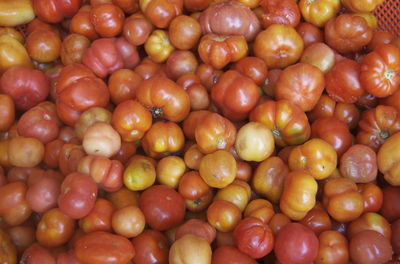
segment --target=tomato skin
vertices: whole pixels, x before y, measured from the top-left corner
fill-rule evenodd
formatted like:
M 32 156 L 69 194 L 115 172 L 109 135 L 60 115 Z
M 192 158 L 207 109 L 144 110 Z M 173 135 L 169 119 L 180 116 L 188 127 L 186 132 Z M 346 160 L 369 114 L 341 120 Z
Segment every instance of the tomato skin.
M 75 172 L 66 176 L 61 186 L 61 193 L 58 199 L 58 204 L 61 211 L 71 218 L 76 219 L 81 218 L 87 215 L 92 209 L 95 203 L 97 196 L 97 186 L 93 179 L 88 175 L 79 172 Z
M 112 215 L 115 209 L 114 205 L 110 201 L 100 198 L 98 198 L 95 203 L 93 208 L 89 214 L 79 220 L 79 227 L 86 233 L 98 231 L 112 232 L 112 228 L 111 223 Z
M 392 186 L 388 186 L 388 187 L 383 188 L 383 200 L 382 207 L 380 211 L 381 214 L 390 222 L 391 222 L 399 218 L 400 218 L 400 204 L 396 202 L 394 202 L 400 200 L 400 189 L 397 187 Z
M 175 235 L 175 239 L 178 239 L 189 233 L 199 236 L 203 238 L 211 244 L 214 240 L 216 236 L 216 229 L 213 227 L 208 223 L 202 220 L 198 219 L 191 219 L 180 225 L 176 230 Z
M 336 231 L 331 230 L 327 230 L 319 235 L 319 245 L 318 255 L 314 262 L 317 264 L 344 264 L 348 263 L 349 259 L 348 241 L 343 235 Z
M 263 12 L 261 15 L 261 19 L 262 25 L 265 28 L 273 24 L 280 24 L 287 25 L 292 27 L 296 27 L 299 23 L 301 17 L 300 10 L 295 1 L 291 0 L 270 0 L 268 1 L 264 0 L 259 3 L 262 8 Z
M 304 22 L 299 24 L 296 28 L 296 30 L 300 35 L 303 40 L 305 48 L 306 47 L 307 47 L 314 43 L 324 42 L 323 41 L 323 32 L 316 26 L 312 24 L 307 22 Z
M 61 173 L 66 176 L 67 175 L 73 172 L 77 172 L 77 167 L 81 158 L 82 158 L 87 155 L 86 154 L 83 149 L 82 145 L 72 144 L 66 143 L 61 146 L 60 152 L 58 155 L 58 166 L 60 170 Z
M 109 92 L 107 87 L 103 80 L 97 78 L 91 70 L 82 64 L 70 64 L 63 68 L 60 73 L 56 86 L 57 100 L 56 99 L 57 113 L 58 115 L 63 122 L 73 127 L 78 120 L 81 113 L 94 106 L 103 107 L 107 105 L 109 101 Z
M 226 263 L 235 264 L 254 264 L 258 263 L 255 260 L 239 250 L 235 247 L 231 246 L 222 246 L 213 251 L 212 260 L 211 264 L 222 264 Z
M 371 213 L 366 213 L 350 223 L 347 227 L 347 237 L 350 239 L 360 232 L 366 230 L 372 230 L 377 232 L 381 234 L 390 241 L 392 236 L 392 233 L 390 223 L 381 215 L 377 213 L 373 213 L 369 212 Z
M 166 230 L 179 223 L 183 220 L 185 213 L 185 205 L 183 197 L 177 192 L 173 189 L 164 185 L 153 185 L 147 189 L 141 194 L 139 202 L 140 207 L 145 216 L 147 224 L 153 229 L 157 230 L 162 231 Z
M 136 253 L 133 259 L 132 259 L 134 263 L 139 264 L 168 264 L 169 243 L 165 235 L 158 231 L 151 229 L 145 229 L 142 233 L 132 239 L 132 243 L 135 249 Z
M 357 144 L 350 147 L 343 155 L 340 160 L 340 171 L 343 177 L 346 177 L 352 179 L 357 183 L 367 183 L 372 181 L 376 179 L 377 173 L 377 160 L 376 153 L 370 148 L 363 145 Z
M 301 219 L 300 223 L 308 227 L 318 236 L 323 232 L 331 229 L 332 227 L 332 222 L 328 214 L 325 209 L 321 203 L 317 202 L 317 203 L 307 214 L 303 219 Z
M 13 264 L 17 263 L 17 249 L 10 237 L 3 229 L 0 229 L 0 245 L 1 249 L 0 254 L 0 259 L 1 263 L 6 263 Z
M 261 59 L 257 57 L 249 56 L 247 56 L 239 60 L 234 64 L 233 69 L 243 74 L 248 77 L 249 77 L 259 86 L 263 84 L 266 80 L 268 72 L 268 70 L 265 62 Z
M 90 20 L 93 25 L 95 30 L 100 36 L 105 37 L 114 37 L 118 35 L 122 32 L 123 24 L 125 17 L 124 13 L 120 7 L 111 3 L 103 3 L 105 4 L 100 4 L 92 7 L 90 11 Z
M 60 1 L 54 0 L 33 0 L 33 7 L 38 18 L 43 21 L 49 23 L 57 23 L 61 22 L 64 18 L 68 17 L 72 17 L 78 10 L 82 4 L 82 0 L 64 0 Z
M 274 251 L 276 256 L 279 261 L 283 263 L 300 264 L 305 264 L 312 263 L 316 259 L 318 252 L 319 243 L 318 239 L 312 230 L 298 223 L 289 223 L 283 227 L 277 235 L 275 241 L 275 246 Z
M 9 183 L 0 187 L 0 215 L 2 219 L 7 225 L 14 226 L 22 224 L 26 220 L 28 219 L 32 212 L 30 208 L 27 203 L 25 196 L 26 195 L 27 187 L 25 183 L 21 181 L 17 181 L 15 182 Z
M 52 208 L 56 207 L 57 203 L 57 199 L 60 193 L 61 181 L 49 175 L 44 175 L 46 176 L 41 177 L 38 181 L 31 185 L 29 187 L 26 193 L 26 198 L 28 204 L 32 210 L 38 213 L 43 213 L 47 211 Z
M 183 0 L 166 1 L 164 0 L 140 0 L 139 3 L 141 10 L 145 16 L 152 24 L 158 28 L 167 28 L 173 19 L 177 16 L 182 14 L 183 8 Z
M 83 264 L 95 263 L 100 264 L 124 264 L 129 262 L 133 258 L 135 254 L 135 250 L 133 246 L 128 239 L 121 236 L 101 231 L 97 231 L 81 236 L 74 244 L 74 250 L 76 259 Z
M 30 246 L 30 247 L 26 249 L 21 257 L 21 258 L 20 262 L 24 264 L 56 264 L 56 261 L 49 251 L 49 250 L 36 243 L 35 243 Z
M 210 245 L 207 241 L 200 237 L 192 234 L 188 234 L 173 242 L 171 246 L 169 254 L 169 263 L 181 264 L 190 263 L 211 263 L 212 254 L 212 250 Z
M 392 239 L 391 241 L 393 249 L 395 254 L 400 254 L 400 220 L 395 220 L 391 225 L 392 235 Z
M 383 192 L 381 188 L 375 184 L 371 183 L 366 183 L 368 184 L 358 184 L 358 190 L 361 194 L 364 202 L 364 213 L 371 212 L 377 212 L 381 209 L 383 202 Z
M 372 38 L 373 33 L 371 28 L 368 25 L 366 20 L 358 16 L 354 16 L 350 14 L 343 14 L 332 18 L 326 23 L 325 28 L 325 40 L 328 45 L 342 54 L 361 51 L 361 49 L 369 43 Z
M 360 80 L 361 84 L 367 92 L 377 97 L 386 97 L 393 94 L 400 88 L 400 49 L 391 44 L 382 44 L 363 58 L 361 65 Z
M 358 132 L 356 136 L 356 142 L 371 147 L 374 151 L 378 151 L 381 145 L 392 135 L 400 131 L 400 114 L 395 108 L 390 106 L 379 105 L 371 110 L 364 112 L 359 123 L 359 127 Z
M 353 12 L 371 12 L 375 9 L 377 5 L 381 4 L 384 1 L 382 0 L 364 0 L 360 1 L 356 0 L 342 0 L 342 4 L 349 10 Z
M 316 26 L 320 27 L 324 27 L 326 23 L 340 11 L 341 5 L 340 0 L 320 0 L 312 2 L 305 0 L 301 0 L 299 3 L 299 7 L 304 20 Z
M 189 114 L 190 108 L 190 100 L 188 94 L 181 87 L 171 80 L 165 77 L 154 77 L 143 81 L 139 87 L 136 96 L 137 96 L 137 100 L 150 110 L 154 118 L 163 118 L 175 122 L 180 122 Z
M 355 61 L 349 59 L 345 59 L 336 63 L 330 72 L 326 76 L 326 89 L 330 97 L 337 102 L 344 103 L 354 103 L 365 93 L 359 79 L 361 70 L 361 65 Z
M 260 96 L 259 88 L 252 79 L 234 70 L 229 70 L 222 74 L 215 85 L 211 86 L 211 98 L 221 110 L 224 116 L 232 120 L 238 121 L 245 119 L 248 114 L 255 106 Z
M 304 111 L 308 111 L 314 108 L 323 92 L 325 84 L 325 80 L 324 75 L 320 69 L 307 63 L 299 63 L 286 67 L 282 72 L 277 82 L 275 95 L 277 100 L 286 99 L 299 106 Z
M 222 2 L 217 2 L 212 4 L 202 12 L 199 18 L 199 22 L 203 33 L 211 33 L 225 35 L 241 35 L 245 37 L 248 42 L 254 39 L 260 30 L 260 22 L 250 8 L 236 1 L 224 1 Z M 231 23 L 232 19 L 237 19 L 237 23 Z
M 15 116 L 15 106 L 12 97 L 6 94 L 0 94 L 0 131 L 7 131 L 11 126 L 14 122 Z
M 31 69 L 21 66 L 16 66 L 11 68 L 4 72 L 1 78 L 0 92 L 7 94 L 13 99 L 16 108 L 19 110 L 25 111 L 31 108 L 41 102 L 44 101 L 49 94 L 50 90 L 50 86 L 48 78 L 46 77 L 44 73 L 38 70 Z

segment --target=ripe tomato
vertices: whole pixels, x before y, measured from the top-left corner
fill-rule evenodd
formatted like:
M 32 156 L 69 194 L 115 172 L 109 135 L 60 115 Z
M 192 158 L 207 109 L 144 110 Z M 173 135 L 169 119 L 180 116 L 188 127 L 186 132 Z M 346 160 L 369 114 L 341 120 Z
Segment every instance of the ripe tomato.
M 136 253 L 132 261 L 137 264 L 168 264 L 169 243 L 165 235 L 158 231 L 151 229 L 145 229 L 142 233 L 132 239 L 132 243 L 135 249 Z
M 14 264 L 12 263 L 17 263 L 17 249 L 10 237 L 3 229 L 0 229 L 0 248 L 1 246 L 0 255 L 0 261 L 3 263 L 9 263 Z
M 261 5 L 263 11 L 261 14 L 261 21 L 264 28 L 266 28 L 273 24 L 281 24 L 290 26 L 295 27 L 299 24 L 301 16 L 299 8 L 294 0 L 264 0 L 260 2 L 260 7 Z
M 332 18 L 340 11 L 341 5 L 340 0 L 321 0 L 313 1 L 301 0 L 299 3 L 299 7 L 304 20 L 316 26 L 320 27 L 324 27 L 327 22 Z
M 89 214 L 79 220 L 79 227 L 86 233 L 98 231 L 102 231 L 111 232 L 112 230 L 111 221 L 112 215 L 114 211 L 114 205 L 110 201 L 100 198 L 98 198 L 95 203 L 93 208 Z
M 319 235 L 319 248 L 317 257 L 315 260 L 315 264 L 344 264 L 348 263 L 349 259 L 349 255 L 348 242 L 344 236 L 338 232 L 333 230 L 325 231 Z
M 256 260 L 255 260 L 239 250 L 235 247 L 231 246 L 221 246 L 214 250 L 212 257 L 212 264 L 224 264 L 228 263 L 233 264 L 257 264 Z
M 353 180 L 357 183 L 367 183 L 372 181 L 376 179 L 377 173 L 377 160 L 376 153 L 370 148 L 364 145 L 357 144 L 352 146 L 344 153 L 340 159 L 340 172 L 343 177 L 347 177 Z
M 392 236 L 392 233 L 390 223 L 381 215 L 377 213 L 369 212 L 371 213 L 366 213 L 350 223 L 347 227 L 347 237 L 350 239 L 360 232 L 366 230 L 371 230 L 376 231 L 381 234 L 390 241 Z
M 12 226 L 20 225 L 21 224 L 30 217 L 32 211 L 28 205 L 25 196 L 26 196 L 27 186 L 23 181 L 17 181 L 6 184 L 0 187 L 0 215 L 5 224 Z
M 58 23 L 62 21 L 66 17 L 72 17 L 78 10 L 82 4 L 82 0 L 63 1 L 49 0 L 33 0 L 33 7 L 37 16 L 43 21 L 49 23 Z
M 234 181 L 236 175 L 237 169 L 236 161 L 234 157 L 230 152 L 223 150 L 218 150 L 210 154 L 205 155 L 201 160 L 199 170 L 200 175 L 207 184 L 212 187 L 217 188 L 221 188 L 225 187 Z
M 169 263 L 183 264 L 186 263 L 211 263 L 212 254 L 212 250 L 210 244 L 204 239 L 198 236 L 191 234 L 186 234 L 186 235 L 175 241 L 171 246 L 169 254 Z
M 6 94 L 0 94 L 0 131 L 7 131 L 11 126 L 14 122 L 15 116 L 15 106 L 12 97 Z
M 207 209 L 207 222 L 217 230 L 221 232 L 230 232 L 234 230 L 234 229 L 242 219 L 241 209 L 233 203 L 229 201 L 221 200 L 214 200 Z
M 143 213 L 139 207 L 132 205 L 114 211 L 112 216 L 111 223 L 114 232 L 125 237 L 130 238 L 134 237 L 140 234 L 144 230 L 145 224 L 145 218 Z
M 108 38 L 117 36 L 121 32 L 123 27 L 123 23 L 125 18 L 123 10 L 118 6 L 111 3 L 103 3 L 105 4 L 100 4 L 92 7 L 90 11 L 90 20 L 95 30 L 100 36 L 104 37 L 108 37 Z
M 387 139 L 381 147 L 378 152 L 377 159 L 378 157 L 378 167 L 380 172 L 384 174 L 384 177 L 387 182 L 393 186 L 400 186 L 400 180 L 397 173 L 399 166 L 399 162 L 400 156 L 396 150 L 400 143 L 400 133 L 398 132 Z

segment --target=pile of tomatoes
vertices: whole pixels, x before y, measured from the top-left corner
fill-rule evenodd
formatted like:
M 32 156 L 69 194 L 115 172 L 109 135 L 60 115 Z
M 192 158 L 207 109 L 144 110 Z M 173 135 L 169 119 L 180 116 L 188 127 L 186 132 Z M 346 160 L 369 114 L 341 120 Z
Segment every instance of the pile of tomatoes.
M 385 0 L 43 0 L 0 0 L 0 264 L 7 264 L 270 264 L 367 264 L 400 263 L 400 38 L 391 33 L 378 31 L 374 9 Z

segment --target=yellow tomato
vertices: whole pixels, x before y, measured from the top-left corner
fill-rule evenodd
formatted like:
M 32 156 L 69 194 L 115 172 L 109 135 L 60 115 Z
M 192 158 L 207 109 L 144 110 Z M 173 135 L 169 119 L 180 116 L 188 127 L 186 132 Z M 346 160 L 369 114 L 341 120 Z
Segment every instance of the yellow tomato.
M 156 179 L 156 171 L 154 165 L 148 160 L 144 158 L 139 158 L 131 161 L 126 168 L 124 172 L 124 183 L 127 188 L 131 190 L 136 191 L 143 190 L 153 185 Z

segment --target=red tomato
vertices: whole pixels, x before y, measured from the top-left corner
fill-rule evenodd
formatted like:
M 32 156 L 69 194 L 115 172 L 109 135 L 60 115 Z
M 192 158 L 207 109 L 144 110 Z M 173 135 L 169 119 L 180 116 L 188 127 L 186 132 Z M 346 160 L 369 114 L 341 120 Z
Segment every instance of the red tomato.
M 132 239 L 132 243 L 135 249 L 136 253 L 133 259 L 132 259 L 135 264 L 168 264 L 168 259 L 169 249 L 170 245 L 165 235 L 158 231 L 150 229 L 145 229 L 141 234 L 136 237 Z
M 105 4 L 100 4 L 93 7 L 90 11 L 90 20 L 94 27 L 94 28 L 99 35 L 103 37 L 114 37 L 118 35 L 122 32 L 123 24 L 125 18 L 124 13 L 120 7 L 111 3 L 103 3 Z
M 75 172 L 66 176 L 61 186 L 61 193 L 58 199 L 58 203 L 60 210 L 68 216 L 75 219 L 81 218 L 87 215 L 91 211 L 94 206 L 97 196 L 97 186 L 93 179 L 88 175 L 81 173 Z
M 271 229 L 261 220 L 257 218 L 251 217 L 242 219 L 236 227 L 233 232 L 233 238 L 235 243 L 239 250 L 253 258 L 260 258 L 265 256 L 271 252 L 274 246 L 274 238 Z
M 51 254 L 48 249 L 45 248 L 36 243 L 35 243 L 25 250 L 21 258 L 21 259 L 20 263 L 27 264 L 56 264 L 56 260 L 55 259 Z
M 38 181 L 33 184 L 29 186 L 26 195 L 27 202 L 32 210 L 38 213 L 43 213 L 57 206 L 57 199 L 60 193 L 61 187 L 61 181 L 58 179 L 49 175 L 44 175 L 46 176 L 41 177 Z
M 295 27 L 299 24 L 301 16 L 299 7 L 297 5 L 296 1 L 292 0 L 263 0 L 260 4 L 264 11 L 261 15 L 261 21 L 264 29 L 273 24 L 282 24 L 290 26 Z
M 202 220 L 198 219 L 190 219 L 176 229 L 175 234 L 175 238 L 176 240 L 184 236 L 185 235 L 190 233 L 201 237 L 208 241 L 211 244 L 214 240 L 216 236 L 216 229 L 208 223 Z
M 313 262 L 316 258 L 318 253 L 319 243 L 318 239 L 312 230 L 307 227 L 298 223 L 289 223 L 282 228 L 278 233 L 276 237 L 275 246 L 274 251 L 276 256 L 279 261 L 283 263 L 300 264 L 308 264 Z
M 211 264 L 228 264 L 226 263 L 233 264 L 257 264 L 257 261 L 247 255 L 243 253 L 235 247 L 231 246 L 222 246 L 220 247 L 219 247 L 213 252 Z
M 31 69 L 24 67 L 20 66 L 16 66 L 7 70 L 2 76 L 0 82 L 0 92 L 7 94 L 12 98 L 17 109 L 25 111 L 31 108 L 41 102 L 44 101 L 49 94 L 50 90 L 50 84 L 48 79 L 44 73 L 38 70 Z
M 9 129 L 14 122 L 15 116 L 15 106 L 12 97 L 6 94 L 0 94 L 0 131 L 5 131 Z
M 147 224 L 153 229 L 162 231 L 170 228 L 176 225 L 182 221 L 184 217 L 185 213 L 185 205 L 183 197 L 177 192 L 173 189 L 164 185 L 153 185 L 142 193 L 140 197 L 139 204 L 140 207 L 145 216 Z
M 49 23 L 57 23 L 62 21 L 66 17 L 72 17 L 78 10 L 82 4 L 82 0 L 64 0 L 60 1 L 56 0 L 33 0 L 33 7 L 38 18 L 43 21 Z
M 348 243 L 346 239 L 343 235 L 336 231 L 328 230 L 320 234 L 319 239 L 319 246 L 318 255 L 314 263 L 317 264 L 347 264 L 349 260 L 349 256 Z

